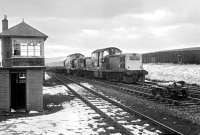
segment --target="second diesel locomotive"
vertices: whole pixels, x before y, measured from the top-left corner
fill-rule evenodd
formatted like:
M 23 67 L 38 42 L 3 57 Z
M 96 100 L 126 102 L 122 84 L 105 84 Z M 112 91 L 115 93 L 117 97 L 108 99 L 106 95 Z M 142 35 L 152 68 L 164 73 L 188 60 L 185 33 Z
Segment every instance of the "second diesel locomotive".
M 113 47 L 108 47 L 110 48 L 99 49 L 92 52 L 92 56 L 90 57 L 84 57 L 84 55 L 78 53 L 74 54 L 68 56 L 64 62 L 64 65 L 68 73 L 75 74 L 82 76 L 86 76 L 98 78 L 112 81 L 116 81 L 129 83 L 142 82 L 145 80 L 145 76 L 147 73 L 147 71 L 143 69 L 142 61 L 142 57 L 140 54 L 132 53 L 122 54 L 122 52 L 120 49 Z

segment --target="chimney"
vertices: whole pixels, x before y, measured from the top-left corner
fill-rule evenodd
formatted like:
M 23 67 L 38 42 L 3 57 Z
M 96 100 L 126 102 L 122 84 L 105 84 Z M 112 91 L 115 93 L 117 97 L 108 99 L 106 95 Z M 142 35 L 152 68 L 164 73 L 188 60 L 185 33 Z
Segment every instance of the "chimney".
M 2 21 L 2 32 L 8 29 L 8 24 L 7 15 L 4 15 L 4 19 Z

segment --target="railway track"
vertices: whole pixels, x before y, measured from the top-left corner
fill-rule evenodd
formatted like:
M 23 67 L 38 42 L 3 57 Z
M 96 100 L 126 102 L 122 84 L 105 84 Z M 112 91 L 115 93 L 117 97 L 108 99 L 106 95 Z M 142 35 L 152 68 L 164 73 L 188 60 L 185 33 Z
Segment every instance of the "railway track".
M 132 95 L 140 96 L 152 101 L 158 101 L 159 103 L 163 103 L 168 105 L 183 106 L 192 106 L 199 105 L 200 103 L 200 99 L 193 97 L 189 97 L 185 100 L 176 100 L 169 98 L 160 97 L 156 97 L 151 94 L 150 86 L 139 85 L 131 84 L 127 84 L 116 82 L 112 82 L 103 80 L 99 80 L 101 81 L 95 79 L 95 80 L 86 79 L 84 78 L 84 80 L 91 81 L 93 81 L 95 83 L 106 86 L 106 87 L 110 87 L 121 92 L 126 93 Z M 83 78 L 78 77 L 76 78 L 83 82 Z
M 186 99 L 178 100 L 174 100 L 170 98 L 163 98 L 161 97 L 157 99 L 164 102 L 168 101 L 167 102 L 171 104 L 171 103 L 175 105 L 183 106 L 194 105 L 199 105 L 200 103 L 200 92 L 197 97 L 197 95 L 195 96 L 189 88 L 189 90 L 190 96 Z M 122 85 L 131 89 L 135 89 L 135 88 L 141 91 L 141 90 L 150 94 L 151 94 L 151 86 L 153 85 L 144 86 L 146 85 L 138 85 L 130 84 L 132 85 L 126 84 L 119 83 L 121 84 L 119 85 Z
M 78 82 L 64 76 L 63 75 L 55 74 L 54 77 L 63 84 L 78 97 L 92 108 L 97 112 L 103 117 L 109 120 L 113 125 L 114 127 L 119 128 L 123 135 L 124 134 L 132 135 L 137 133 L 140 134 L 144 133 L 145 134 L 176 134 L 181 135 L 183 134 L 179 132 L 148 117 L 148 116 L 142 114 L 130 108 L 111 99 L 83 85 L 79 83 Z
M 193 105 L 197 104 L 198 106 L 200 103 L 200 90 L 199 86 L 194 86 L 187 84 L 186 87 L 188 88 L 189 92 L 189 97 L 186 99 L 191 101 L 191 104 L 190 103 L 187 105 Z M 140 86 L 144 88 L 142 89 L 149 89 L 150 88 L 152 84 L 157 84 L 152 82 L 150 83 L 145 83 L 142 85 L 143 84 L 138 84 L 143 86 Z M 182 103 L 186 102 L 188 101 L 182 101 Z M 194 104 L 192 104 L 193 102 Z M 184 104 L 186 105 L 188 104 Z
M 189 93 L 192 98 L 195 98 L 200 99 L 200 86 L 198 85 L 186 84 L 186 86 L 189 90 Z M 139 84 L 144 86 L 142 87 L 149 87 L 153 84 L 157 84 L 157 82 L 161 82 L 163 81 L 158 81 L 154 82 L 150 80 L 146 80 L 148 81 L 142 84 L 140 82 Z
M 182 103 L 177 105 L 199 105 L 200 103 L 200 92 L 199 87 L 197 87 L 188 85 L 186 86 L 189 90 L 189 96 L 186 100 L 182 100 L 181 102 L 181 100 L 178 102 Z M 142 85 L 140 84 L 143 89 L 150 89 L 151 85 L 148 83 L 144 83 L 144 85 Z

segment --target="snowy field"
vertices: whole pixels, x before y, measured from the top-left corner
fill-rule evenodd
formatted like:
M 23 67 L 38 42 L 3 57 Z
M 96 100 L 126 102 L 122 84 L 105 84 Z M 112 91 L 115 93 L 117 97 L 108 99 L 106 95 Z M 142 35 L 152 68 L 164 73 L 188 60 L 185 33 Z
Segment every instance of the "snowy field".
M 105 127 L 105 125 L 107 129 L 114 130 L 114 127 L 108 126 L 107 125 L 102 119 L 98 119 L 96 118 L 101 117 L 80 101 L 78 100 L 74 100 L 72 101 L 61 105 L 65 108 L 64 109 L 56 113 L 45 115 L 30 117 L 13 118 L 5 121 L 0 122 L 0 135 L 15 135 L 19 134 L 28 135 L 96 135 L 101 134 L 106 131 Z M 120 135 L 119 133 L 115 135 Z M 114 132 L 113 135 L 115 134 Z
M 161 64 L 145 64 L 143 65 L 145 70 L 149 71 L 148 72 L 147 78 L 154 80 L 172 81 L 180 81 L 182 80 L 188 83 L 192 84 L 196 84 L 200 85 L 200 65 L 185 65 L 171 64 L 167 63 L 163 64 L 159 63 Z

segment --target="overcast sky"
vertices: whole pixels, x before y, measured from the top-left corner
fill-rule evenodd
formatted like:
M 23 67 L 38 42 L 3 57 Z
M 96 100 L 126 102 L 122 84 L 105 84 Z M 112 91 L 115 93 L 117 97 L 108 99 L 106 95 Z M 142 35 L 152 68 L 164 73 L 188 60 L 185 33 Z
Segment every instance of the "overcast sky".
M 45 53 L 46 57 L 66 56 L 69 54 L 76 52 L 80 52 L 88 56 L 94 50 L 100 48 L 112 46 L 119 47 L 124 52 L 137 52 L 139 53 L 169 49 L 200 46 L 200 0 L 0 0 L 0 16 L 3 20 L 3 15 L 7 14 L 9 22 L 9 27 L 17 24 L 21 22 L 24 17 L 25 22 L 31 25 L 49 36 L 49 37 L 45 43 Z

